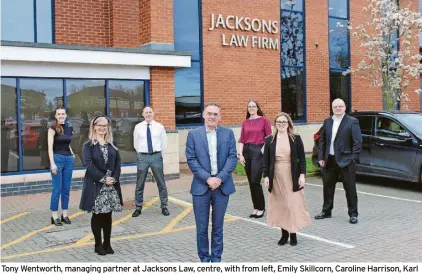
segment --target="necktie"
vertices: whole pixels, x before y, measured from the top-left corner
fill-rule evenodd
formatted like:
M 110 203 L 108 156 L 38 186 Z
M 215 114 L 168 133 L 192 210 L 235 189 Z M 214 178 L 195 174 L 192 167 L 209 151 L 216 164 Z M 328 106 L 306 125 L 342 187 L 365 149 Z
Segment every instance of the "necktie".
M 153 153 L 152 139 L 151 135 L 150 124 L 147 124 L 147 141 L 148 149 L 148 153 Z

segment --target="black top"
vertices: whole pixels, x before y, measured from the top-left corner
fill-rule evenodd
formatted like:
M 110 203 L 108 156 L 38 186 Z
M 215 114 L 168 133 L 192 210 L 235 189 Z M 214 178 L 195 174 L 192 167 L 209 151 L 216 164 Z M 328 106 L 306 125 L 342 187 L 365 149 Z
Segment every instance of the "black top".
M 82 193 L 79 208 L 86 211 L 91 212 L 97 196 L 100 195 L 101 189 L 104 184 L 101 180 L 106 175 L 108 170 L 111 171 L 111 177 L 115 178 L 115 183 L 112 185 L 118 193 L 121 205 L 123 205 L 122 193 L 119 181 L 121 170 L 121 160 L 119 150 L 114 149 L 114 147 L 110 145 L 107 146 L 107 154 L 108 158 L 106 162 L 99 143 L 95 143 L 88 141 L 83 144 L 83 163 L 86 168 L 85 178 L 84 176 Z
M 352 162 L 358 163 L 361 150 L 362 142 L 361 130 L 360 129 L 359 122 L 356 118 L 345 115 L 344 116 L 338 128 L 336 136 L 332 136 L 333 121 L 332 116 L 324 121 L 323 127 L 319 141 L 319 151 L 318 160 L 323 160 L 327 162 L 330 150 L 331 141 L 334 137 L 334 151 L 335 159 L 339 167 L 346 167 Z
M 54 154 L 69 155 L 71 155 L 71 152 L 69 146 L 71 142 L 72 138 L 72 135 L 73 127 L 70 127 L 65 124 L 64 123 L 63 128 L 64 130 L 63 135 L 59 135 L 56 131 L 54 138 L 53 149 Z

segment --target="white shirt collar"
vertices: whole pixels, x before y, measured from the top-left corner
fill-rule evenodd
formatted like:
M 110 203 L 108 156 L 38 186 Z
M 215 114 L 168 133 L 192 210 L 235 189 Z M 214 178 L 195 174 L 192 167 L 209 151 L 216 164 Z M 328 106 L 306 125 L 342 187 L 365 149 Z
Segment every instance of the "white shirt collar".
M 216 133 L 218 126 L 214 129 L 216 130 L 211 130 L 207 128 L 209 127 L 205 126 L 206 131 L 207 133 L 210 132 L 214 132 L 215 131 Z
M 338 118 L 334 115 L 333 114 L 332 119 L 337 121 L 341 121 L 345 115 L 345 113 L 339 118 Z
M 153 120 L 150 122 L 151 125 L 153 125 L 157 122 L 154 120 Z M 146 126 L 148 123 L 145 119 L 142 123 L 144 123 Z

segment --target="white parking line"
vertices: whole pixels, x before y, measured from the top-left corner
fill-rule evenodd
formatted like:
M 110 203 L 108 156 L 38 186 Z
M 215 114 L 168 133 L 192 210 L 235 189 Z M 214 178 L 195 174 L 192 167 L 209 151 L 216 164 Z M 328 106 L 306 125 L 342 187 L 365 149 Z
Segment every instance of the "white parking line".
M 309 234 L 298 232 L 297 234 L 306 238 L 308 238 L 330 244 L 342 247 L 352 249 L 350 248 L 355 248 L 355 246 L 339 242 L 333 241 L 316 236 Z M 272 228 L 267 226 L 267 224 L 259 221 L 244 218 L 233 215 L 226 214 L 227 216 L 232 217 L 243 220 L 244 221 L 264 226 L 271 229 L 278 229 L 279 231 L 279 228 Z M 192 206 L 192 203 L 187 202 L 173 197 L 169 197 L 170 200 L 173 200 L 187 205 L 188 206 Z
M 408 199 L 391 196 L 389 196 L 377 194 L 367 192 L 357 191 L 357 193 L 367 195 L 379 197 L 392 199 L 397 200 L 412 202 L 418 203 L 422 203 L 422 200 L 418 200 Z M 322 185 L 312 184 L 307 183 L 306 185 L 314 186 L 319 187 L 323 187 Z M 340 188 L 336 188 L 336 190 L 340 190 L 344 191 L 344 189 Z

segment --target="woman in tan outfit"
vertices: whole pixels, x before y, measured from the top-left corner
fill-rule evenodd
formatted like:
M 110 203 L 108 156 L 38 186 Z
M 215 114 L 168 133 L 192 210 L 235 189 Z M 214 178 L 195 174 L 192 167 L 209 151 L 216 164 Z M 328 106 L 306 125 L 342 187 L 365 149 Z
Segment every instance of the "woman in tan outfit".
M 311 220 L 306 208 L 303 189 L 305 184 L 306 162 L 303 143 L 300 136 L 295 134 L 292 120 L 287 113 L 280 113 L 276 118 L 274 124 L 276 129 L 272 135 L 267 137 L 265 142 L 264 157 L 264 181 L 269 191 L 269 201 L 267 222 L 270 227 L 279 227 L 282 231 L 282 236 L 278 243 L 280 245 L 286 244 L 290 235 L 290 244 L 293 246 L 297 245 L 297 239 L 296 232 L 306 226 L 311 224 Z

